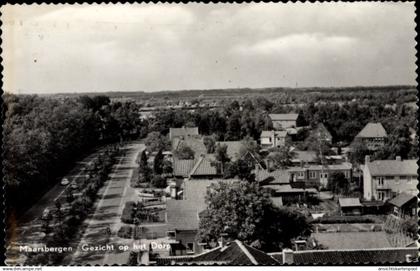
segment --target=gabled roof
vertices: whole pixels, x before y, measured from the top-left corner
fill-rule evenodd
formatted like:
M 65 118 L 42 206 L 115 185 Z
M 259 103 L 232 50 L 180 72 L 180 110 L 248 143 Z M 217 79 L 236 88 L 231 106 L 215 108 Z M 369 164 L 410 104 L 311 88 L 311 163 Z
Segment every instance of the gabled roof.
M 260 136 L 261 138 L 270 137 L 275 137 L 273 136 L 280 137 L 287 137 L 288 133 L 287 131 L 276 131 L 270 130 L 272 131 L 267 130 L 269 131 L 263 131 L 261 132 L 261 136 Z
M 174 176 L 177 176 L 188 177 L 189 174 L 196 163 L 196 161 L 192 159 L 184 160 L 174 158 L 173 163 L 173 170 Z
M 371 175 L 374 176 L 397 176 L 406 175 L 417 176 L 417 172 L 418 166 L 416 160 L 404 160 L 400 161 L 396 160 L 376 160 L 366 164 L 368 168 Z
M 222 262 L 231 265 L 278 265 L 279 262 L 264 252 L 247 245 L 242 242 L 238 240 L 229 243 L 222 247 L 222 246 L 217 247 L 209 251 L 196 255 L 188 257 L 176 258 L 178 257 L 170 257 L 158 259 L 159 262 L 164 260 L 168 261 L 169 259 L 179 264 L 185 263 L 192 264 L 196 264 L 217 263 Z
M 279 169 L 269 172 L 268 170 L 264 169 L 257 169 L 259 170 L 254 170 L 255 175 L 257 180 L 261 182 L 271 177 L 275 180 L 269 183 L 289 183 L 290 181 L 288 172 L 285 170 Z
M 361 203 L 359 198 L 339 198 L 339 205 L 342 207 L 362 207 Z
M 183 127 L 181 128 L 170 128 L 170 134 L 171 140 L 176 137 L 184 137 L 184 139 L 189 136 L 198 136 L 199 134 L 198 127 Z
M 401 208 L 404 205 L 414 199 L 417 198 L 415 195 L 411 195 L 406 193 L 401 193 L 389 201 L 389 203 L 393 205 Z
M 214 163 L 215 160 L 214 155 L 210 154 L 206 154 L 208 155 L 201 155 L 198 159 L 194 166 L 189 174 L 189 176 L 203 176 L 212 175 L 216 176 L 217 175 L 221 175 L 221 174 Z
M 406 256 L 410 254 L 414 261 L 417 261 L 418 251 L 417 247 L 412 248 L 392 248 L 370 249 L 337 250 L 310 250 L 293 252 L 293 263 L 297 265 L 302 264 L 361 264 L 363 263 L 368 264 L 391 263 L 402 263 L 406 262 Z M 278 261 L 283 262 L 282 252 L 278 253 L 270 253 L 270 255 Z
M 298 114 L 293 113 L 289 113 L 287 114 L 269 114 L 269 118 L 270 117 L 272 121 L 296 121 L 298 117 Z
M 381 123 L 368 123 L 356 136 L 356 138 L 368 138 L 385 137 L 388 135 L 387 134 L 384 128 Z
M 331 133 L 328 130 L 323 123 L 319 123 L 317 127 L 315 128 L 314 132 L 316 136 L 323 136 L 325 140 L 326 139 L 331 139 L 332 137 Z M 320 135 L 319 135 L 318 134 L 320 133 Z

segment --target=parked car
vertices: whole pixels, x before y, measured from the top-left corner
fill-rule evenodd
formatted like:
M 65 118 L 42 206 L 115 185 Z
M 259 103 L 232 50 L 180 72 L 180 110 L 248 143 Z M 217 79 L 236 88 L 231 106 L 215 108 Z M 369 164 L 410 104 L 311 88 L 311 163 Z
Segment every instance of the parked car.
M 64 186 L 69 184 L 70 183 L 68 179 L 67 178 L 63 178 L 61 181 L 61 185 L 65 185 Z

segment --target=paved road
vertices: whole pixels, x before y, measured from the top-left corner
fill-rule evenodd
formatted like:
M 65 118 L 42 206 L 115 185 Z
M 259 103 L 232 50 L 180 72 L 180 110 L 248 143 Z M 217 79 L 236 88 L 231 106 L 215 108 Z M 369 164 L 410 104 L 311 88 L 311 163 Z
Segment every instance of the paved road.
M 101 265 L 106 264 L 126 264 L 128 259 L 129 251 L 118 250 L 118 245 L 132 245 L 133 240 L 127 240 L 117 237 L 116 234 L 122 225 L 120 218 L 126 201 L 132 200 L 136 198 L 135 190 L 130 186 L 130 182 L 133 172 L 137 167 L 135 160 L 140 152 L 145 148 L 144 144 L 134 142 L 126 145 L 123 148 L 122 156 L 118 158 L 118 163 L 114 166 L 109 179 L 104 186 L 99 192 L 99 199 L 95 204 L 95 213 L 85 221 L 86 229 L 80 242 L 78 247 L 72 257 L 71 264 L 89 264 L 93 265 L 97 264 Z M 104 251 L 86 251 L 87 246 L 94 248 L 100 245 L 107 245 L 114 245 L 114 247 Z M 111 236 L 107 235 L 104 231 L 109 227 L 112 232 Z
M 16 224 L 16 228 L 10 229 L 14 231 L 9 235 L 12 236 L 7 245 L 7 250 L 6 254 L 7 258 L 7 263 L 11 265 L 19 264 L 23 264 L 25 258 L 18 250 L 19 245 L 28 245 L 33 247 L 42 245 L 41 239 L 43 238 L 44 234 L 41 228 L 41 223 L 40 219 L 44 211 L 48 207 L 54 207 L 54 201 L 58 198 L 62 196 L 66 186 L 63 186 L 58 183 L 58 184 L 52 187 L 48 192 L 44 194 L 42 198 L 20 217 Z M 79 179 L 87 177 L 84 169 L 88 163 L 93 162 L 98 156 L 101 153 L 105 150 L 105 147 L 98 149 L 78 163 L 65 177 L 71 182 L 75 181 L 76 182 L 81 180 Z

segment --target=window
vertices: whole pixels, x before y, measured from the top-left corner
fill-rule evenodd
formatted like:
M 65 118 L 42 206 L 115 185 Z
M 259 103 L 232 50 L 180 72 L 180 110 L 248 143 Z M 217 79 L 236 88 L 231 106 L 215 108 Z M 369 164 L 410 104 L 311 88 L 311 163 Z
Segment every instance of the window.
M 298 176 L 299 178 L 303 178 L 304 176 L 304 172 L 298 172 Z
M 384 200 L 385 196 L 385 193 L 383 191 L 379 191 L 378 194 L 378 199 L 380 200 Z
M 309 171 L 309 178 L 311 179 L 315 179 L 316 177 L 316 172 L 314 171 Z
M 192 249 L 194 248 L 194 244 L 192 243 L 187 243 L 187 251 L 191 252 L 195 251 Z
M 384 184 L 384 178 L 382 177 L 378 177 L 378 186 L 383 186 Z

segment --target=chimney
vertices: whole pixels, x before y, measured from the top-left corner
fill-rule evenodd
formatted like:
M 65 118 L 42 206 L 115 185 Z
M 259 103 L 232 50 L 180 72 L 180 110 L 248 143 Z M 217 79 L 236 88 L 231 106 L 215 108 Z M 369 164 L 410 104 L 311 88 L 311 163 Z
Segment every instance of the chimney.
M 367 155 L 365 157 L 365 164 L 366 166 L 369 162 L 370 164 L 370 157 L 371 156 Z
M 289 249 L 283 249 L 282 254 L 282 263 L 284 264 L 288 264 L 290 265 L 294 263 L 294 259 L 293 250 Z
M 401 161 L 401 156 L 396 156 L 396 161 Z

